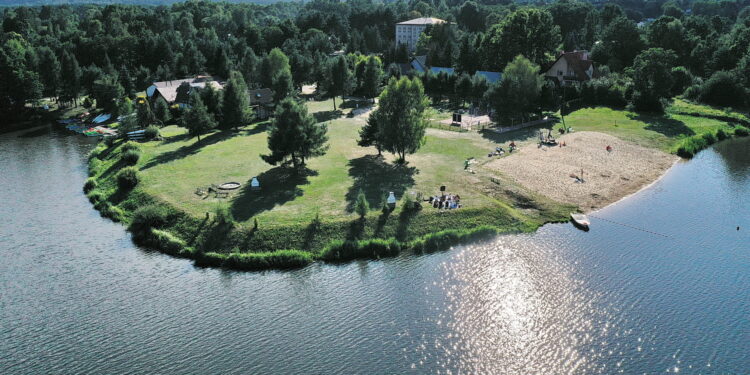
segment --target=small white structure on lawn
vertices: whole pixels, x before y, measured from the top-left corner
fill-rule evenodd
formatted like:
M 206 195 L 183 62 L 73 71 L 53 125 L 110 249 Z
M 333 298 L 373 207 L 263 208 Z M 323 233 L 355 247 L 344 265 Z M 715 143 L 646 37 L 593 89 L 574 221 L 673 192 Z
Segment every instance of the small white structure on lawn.
M 261 189 L 259 181 L 257 178 L 258 177 L 253 177 L 251 181 L 251 190 L 259 190 Z
M 395 205 L 397 200 L 395 196 L 394 192 L 390 192 L 388 197 L 387 198 L 387 204 L 391 205 Z

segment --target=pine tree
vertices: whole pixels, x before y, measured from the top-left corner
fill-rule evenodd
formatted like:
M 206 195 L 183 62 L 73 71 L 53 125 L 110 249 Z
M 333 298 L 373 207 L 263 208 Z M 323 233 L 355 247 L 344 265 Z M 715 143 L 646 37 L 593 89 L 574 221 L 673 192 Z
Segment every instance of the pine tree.
M 171 116 L 167 102 L 160 96 L 156 100 L 154 104 L 154 114 L 157 120 L 159 120 L 162 124 L 166 124 L 171 118 Z
M 212 115 L 208 112 L 207 108 L 203 103 L 198 92 L 192 92 L 190 98 L 190 107 L 182 117 L 182 127 L 187 128 L 189 136 L 197 136 L 200 143 L 200 135 L 216 127 L 216 123 Z
M 369 204 L 362 190 L 359 190 L 356 198 L 355 205 L 355 211 L 360 217 L 363 221 L 367 214 L 369 210 Z
M 224 95 L 222 107 L 222 117 L 221 128 L 226 130 L 232 128 L 236 129 L 247 124 L 251 120 L 252 112 L 250 105 L 250 100 L 247 87 L 241 73 L 234 71 L 230 73 L 230 78 L 224 89 Z
M 269 129 L 268 144 L 271 154 L 262 156 L 264 160 L 270 164 L 275 165 L 290 159 L 295 168 L 304 165 L 306 158 L 323 155 L 327 150 L 327 126 L 323 124 L 316 124 L 314 118 L 309 115 L 305 106 L 301 105 L 291 98 L 286 98 L 277 107 L 274 119 Z

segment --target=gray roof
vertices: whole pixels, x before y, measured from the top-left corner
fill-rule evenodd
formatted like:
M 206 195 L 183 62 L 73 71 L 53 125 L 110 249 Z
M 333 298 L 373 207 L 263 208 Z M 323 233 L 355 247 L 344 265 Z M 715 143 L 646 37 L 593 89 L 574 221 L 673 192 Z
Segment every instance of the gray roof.
M 447 21 L 441 19 L 429 17 L 421 17 L 423 18 L 418 18 L 398 23 L 398 25 L 428 25 L 444 23 Z
M 177 89 L 182 83 L 187 83 L 192 87 L 205 88 L 208 83 L 216 89 L 221 90 L 224 86 L 223 82 L 218 77 L 204 76 L 198 76 L 193 78 L 158 82 L 154 82 L 153 86 L 167 102 L 171 103 L 175 101 L 177 96 Z

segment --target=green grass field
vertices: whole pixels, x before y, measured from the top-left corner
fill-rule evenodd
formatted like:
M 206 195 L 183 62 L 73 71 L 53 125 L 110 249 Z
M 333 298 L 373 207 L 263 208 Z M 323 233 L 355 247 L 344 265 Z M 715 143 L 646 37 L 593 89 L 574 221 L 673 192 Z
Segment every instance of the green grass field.
M 573 207 L 556 203 L 499 178 L 474 174 L 464 170 L 464 160 L 473 157 L 480 159 L 496 144 L 476 133 L 460 133 L 428 129 L 425 144 L 416 154 L 407 156 L 407 165 L 395 165 L 393 155 L 378 156 L 375 148 L 362 148 L 357 145 L 358 131 L 365 122 L 365 118 L 346 116 L 352 106 L 346 102 L 339 111 L 334 112 L 330 100 L 307 103 L 312 115 L 328 124 L 329 149 L 326 155 L 309 160 L 305 171 L 300 173 L 286 167 L 268 165 L 260 157 L 267 153 L 267 122 L 254 123 L 235 132 L 216 131 L 198 138 L 188 138 L 184 129 L 173 125 L 161 129 L 163 140 L 138 143 L 142 155 L 136 164 L 141 181 L 135 191 L 125 195 L 117 189 L 114 177 L 122 167 L 120 142 L 98 154 L 94 176 L 99 182 L 96 191 L 104 194 L 112 205 L 122 209 L 126 223 L 135 209 L 145 204 L 162 203 L 188 215 L 171 229 L 192 246 L 212 246 L 206 250 L 222 252 L 271 251 L 285 248 L 319 251 L 332 241 L 371 238 L 396 238 L 402 241 L 410 241 L 430 233 L 448 229 L 468 230 L 483 225 L 492 225 L 504 232 L 532 230 L 545 222 L 562 220 Z M 392 191 L 399 199 L 420 193 L 425 197 L 436 194 L 444 184 L 448 192 L 460 195 L 464 208 L 452 211 L 440 211 L 426 205 L 417 213 L 402 212 L 400 203 L 394 212 L 384 216 L 381 210 L 387 194 Z M 220 207 L 228 207 L 238 224 L 237 228 L 220 236 L 205 231 L 202 220 L 207 213 L 213 214 Z M 231 181 L 241 182 L 242 187 L 224 198 L 196 195 L 196 189 Z M 365 194 L 371 209 L 364 223 L 353 213 L 353 203 L 360 190 Z M 261 184 L 261 191 L 250 190 L 250 180 L 257 176 Z M 257 231 L 251 229 L 257 221 L 262 229 Z
M 691 103 L 677 98 L 663 115 L 640 114 L 623 110 L 618 110 L 605 107 L 586 108 L 575 111 L 565 117 L 565 123 L 576 131 L 595 131 L 609 134 L 648 147 L 657 148 L 667 152 L 675 152 L 678 144 L 685 138 L 710 132 L 715 132 L 719 129 L 732 129 L 733 125 L 726 121 L 738 122 L 747 121 L 748 117 L 742 113 L 717 109 L 709 106 Z M 563 123 L 559 123 L 554 126 L 555 129 L 561 128 Z
M 93 182 L 89 197 L 101 211 L 129 223 L 138 207 L 155 204 L 167 208 L 171 218 L 168 226 L 159 228 L 146 242 L 171 247 L 185 246 L 198 254 L 216 254 L 203 259 L 208 262 L 225 262 L 229 253 L 259 253 L 258 257 L 234 259 L 248 268 L 265 264 L 280 266 L 285 258 L 295 264 L 321 256 L 336 241 L 338 248 L 356 253 L 370 249 L 383 249 L 383 243 L 342 244 L 341 240 L 396 239 L 403 245 L 437 232 L 444 233 L 433 240 L 440 242 L 442 238 L 471 238 L 473 229 L 488 225 L 500 232 L 530 231 L 547 222 L 564 220 L 575 207 L 560 204 L 531 192 L 500 175 L 487 175 L 483 168 L 476 168 L 477 174 L 464 169 L 464 160 L 475 157 L 481 165 L 496 145 L 511 140 L 533 142 L 538 127 L 502 134 L 469 132 L 465 134 L 428 128 L 424 146 L 415 154 L 407 156 L 407 165 L 395 165 L 393 156 L 378 157 L 375 148 L 362 148 L 356 144 L 359 130 L 366 120 L 350 113 L 354 105 L 346 101 L 334 112 L 331 100 L 306 102 L 310 111 L 318 121 L 328 123 L 330 148 L 324 156 L 309 160 L 304 172 L 267 164 L 260 157 L 267 153 L 267 122 L 251 124 L 234 132 L 215 131 L 199 139 L 187 137 L 185 129 L 172 125 L 161 129 L 162 140 L 137 143 L 141 156 L 135 166 L 139 171 L 140 182 L 132 192 L 119 189 L 115 178 L 125 165 L 121 141 L 108 148 L 101 145 L 94 152 L 90 164 Z M 671 151 L 683 138 L 731 126 L 716 118 L 742 115 L 734 112 L 718 114 L 708 107 L 680 102 L 664 116 L 643 115 L 606 108 L 583 109 L 566 116 L 566 123 L 577 131 L 599 131 L 647 146 Z M 449 193 L 460 194 L 464 209 L 441 212 L 425 204 L 420 212 L 402 210 L 401 202 L 393 212 L 384 213 L 381 209 L 388 192 L 394 192 L 397 197 L 438 194 L 444 184 Z M 225 198 L 195 194 L 197 189 L 225 182 L 239 182 L 243 186 Z M 353 212 L 353 204 L 359 191 L 364 192 L 371 209 L 365 220 L 359 220 Z M 236 221 L 228 226 L 216 220 L 218 208 L 230 212 Z M 256 176 L 261 184 L 261 191 L 250 190 L 250 180 Z M 299 250 L 312 253 L 313 258 L 295 252 L 271 253 L 282 249 Z

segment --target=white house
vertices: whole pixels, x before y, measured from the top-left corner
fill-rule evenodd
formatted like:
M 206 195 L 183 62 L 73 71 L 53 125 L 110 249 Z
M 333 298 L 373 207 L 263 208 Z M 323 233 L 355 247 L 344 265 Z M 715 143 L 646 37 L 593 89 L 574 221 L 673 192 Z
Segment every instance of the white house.
M 446 21 L 436 18 L 424 17 L 422 18 L 418 18 L 406 21 L 396 24 L 396 44 L 405 44 L 410 52 L 415 50 L 419 37 L 426 28 L 431 25 L 445 23 Z
M 595 77 L 597 73 L 587 51 L 573 51 L 571 52 L 562 52 L 557 59 L 546 72 L 545 76 L 549 79 L 557 80 L 560 85 L 568 85 L 577 82 L 581 82 L 589 80 Z

